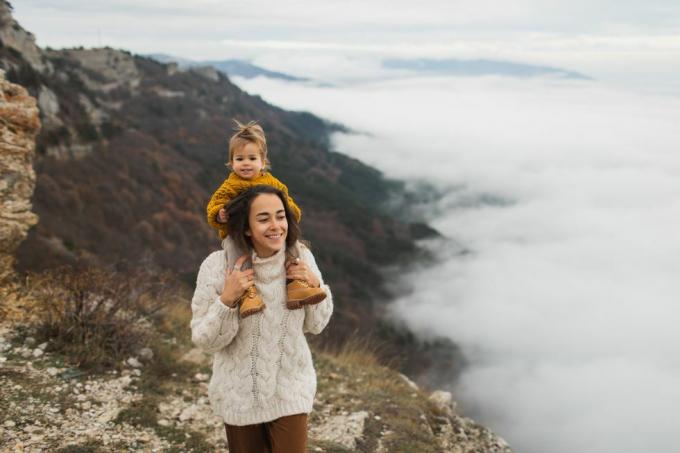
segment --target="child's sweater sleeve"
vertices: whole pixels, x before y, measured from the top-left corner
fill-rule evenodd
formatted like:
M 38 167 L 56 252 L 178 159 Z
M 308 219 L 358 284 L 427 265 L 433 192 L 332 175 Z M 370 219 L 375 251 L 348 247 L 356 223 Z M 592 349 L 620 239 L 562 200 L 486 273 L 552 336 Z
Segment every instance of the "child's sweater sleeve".
M 220 237 L 223 238 L 227 236 L 227 225 L 216 222 L 216 217 L 220 209 L 237 195 L 235 188 L 230 184 L 228 180 L 225 180 L 217 190 L 213 194 L 207 206 L 207 220 L 209 224 L 220 232 Z
M 294 201 L 289 195 L 287 186 L 280 181 L 272 175 L 271 177 L 270 185 L 282 191 L 285 195 L 287 199 L 288 204 L 292 212 L 295 217 L 297 222 L 300 222 L 301 216 L 301 209 Z

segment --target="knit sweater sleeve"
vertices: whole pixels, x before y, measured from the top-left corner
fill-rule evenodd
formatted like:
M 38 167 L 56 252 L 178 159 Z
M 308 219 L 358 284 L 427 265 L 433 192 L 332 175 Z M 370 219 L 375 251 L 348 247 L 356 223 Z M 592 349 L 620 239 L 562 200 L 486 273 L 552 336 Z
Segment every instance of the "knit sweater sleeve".
M 269 184 L 278 189 L 282 191 L 285 195 L 287 199 L 288 204 L 292 212 L 295 217 L 297 222 L 300 222 L 301 218 L 301 209 L 295 202 L 289 194 L 287 186 L 275 177 L 269 173 L 270 179 Z
M 213 194 L 207 206 L 206 212 L 207 216 L 207 220 L 209 224 L 220 232 L 220 237 L 225 238 L 227 235 L 227 225 L 216 222 L 216 218 L 219 211 L 224 205 L 230 202 L 237 194 L 237 190 L 232 185 L 227 178 Z
M 201 265 L 197 279 L 196 288 L 192 300 L 192 318 L 191 322 L 192 340 L 194 344 L 207 352 L 212 353 L 216 352 L 228 345 L 238 333 L 238 308 L 231 308 L 225 305 L 220 301 L 217 286 L 224 281 L 223 270 L 225 266 L 220 266 L 220 260 L 224 260 L 224 255 L 220 250 L 208 256 Z
M 306 247 L 300 245 L 301 251 L 301 258 L 310 268 L 315 275 L 319 278 L 322 287 L 326 293 L 326 298 L 320 303 L 313 305 L 308 305 L 304 307 L 305 313 L 305 317 L 303 327 L 305 333 L 317 334 L 321 333 L 328 323 L 332 314 L 333 308 L 333 300 L 331 291 L 329 286 L 324 283 L 321 273 L 310 250 Z

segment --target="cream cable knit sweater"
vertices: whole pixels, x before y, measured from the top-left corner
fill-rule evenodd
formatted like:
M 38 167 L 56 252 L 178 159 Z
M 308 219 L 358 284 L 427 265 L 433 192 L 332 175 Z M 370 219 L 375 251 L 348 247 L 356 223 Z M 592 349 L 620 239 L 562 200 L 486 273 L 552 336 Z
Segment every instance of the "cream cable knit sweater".
M 205 259 L 199 270 L 196 288 L 192 301 L 192 340 L 199 347 L 214 354 L 212 378 L 209 387 L 209 397 L 213 411 L 224 419 L 225 423 L 239 426 L 267 422 L 283 416 L 311 412 L 316 389 L 316 376 L 310 351 L 304 333 L 319 334 L 328 323 L 333 309 L 332 297 L 329 287 L 325 285 L 311 252 L 305 247 L 301 247 L 301 257 L 318 277 L 328 297 L 319 304 L 296 310 L 286 309 L 285 250 L 263 260 L 252 254 L 256 288 L 265 302 L 266 310 L 240 320 L 237 308 L 230 308 L 220 302 L 219 297 L 223 287 L 227 260 L 223 251 L 214 252 Z

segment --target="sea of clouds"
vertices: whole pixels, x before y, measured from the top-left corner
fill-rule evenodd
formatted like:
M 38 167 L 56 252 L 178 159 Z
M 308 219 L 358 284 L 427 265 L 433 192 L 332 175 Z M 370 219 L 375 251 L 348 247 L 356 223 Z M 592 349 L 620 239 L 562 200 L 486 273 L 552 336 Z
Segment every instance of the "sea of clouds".
M 440 264 L 408 274 L 414 292 L 394 302 L 394 312 L 421 334 L 445 335 L 461 346 L 470 363 L 452 389 L 464 410 L 506 438 L 517 452 L 542 453 L 676 451 L 680 420 L 677 414 L 680 397 L 680 232 L 680 98 L 622 91 L 596 83 L 549 79 L 482 78 L 415 78 L 364 82 L 331 87 L 287 83 L 266 79 L 236 80 L 241 87 L 285 108 L 310 111 L 363 133 L 335 135 L 335 148 L 382 170 L 388 177 L 430 182 L 444 194 L 429 211 L 429 222 L 451 241 L 452 250 L 440 249 Z M 454 243 L 467 248 L 468 254 L 453 253 Z M 276 169 L 276 149 L 270 155 Z

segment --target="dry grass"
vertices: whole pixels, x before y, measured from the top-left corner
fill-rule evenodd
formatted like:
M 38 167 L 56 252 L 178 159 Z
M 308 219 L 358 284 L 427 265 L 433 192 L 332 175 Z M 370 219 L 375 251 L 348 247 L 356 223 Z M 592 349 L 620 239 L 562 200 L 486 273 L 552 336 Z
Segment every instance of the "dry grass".
M 153 336 L 152 320 L 167 303 L 171 288 L 165 279 L 141 273 L 123 274 L 108 270 L 93 268 L 80 269 L 64 268 L 32 276 L 29 280 L 26 289 L 30 298 L 35 301 L 38 309 L 36 313 L 35 330 L 39 341 L 50 341 L 49 351 L 62 353 L 70 362 L 79 367 L 93 370 L 111 368 L 149 343 Z
M 184 346 L 191 346 L 191 338 L 190 323 L 192 318 L 192 314 L 190 302 L 190 295 L 178 295 L 173 298 L 162 308 L 157 319 L 156 326 L 160 332 L 174 338 Z
M 337 348 L 326 349 L 326 352 L 334 356 L 337 362 L 341 364 L 367 366 L 377 366 L 380 347 L 377 343 L 366 340 L 363 340 L 356 336 L 353 336 Z

